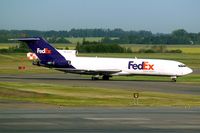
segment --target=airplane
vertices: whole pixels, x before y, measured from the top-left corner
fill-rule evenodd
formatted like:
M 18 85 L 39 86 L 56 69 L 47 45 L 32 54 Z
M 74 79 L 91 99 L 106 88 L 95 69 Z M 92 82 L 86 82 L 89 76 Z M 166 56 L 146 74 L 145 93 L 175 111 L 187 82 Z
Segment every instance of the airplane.
M 44 39 L 41 37 L 32 37 L 30 38 L 25 38 L 9 39 L 11 40 L 15 40 L 27 43 L 29 47 L 35 55 L 37 60 L 33 62 L 33 65 L 41 66 L 56 69 L 54 70 L 62 71 L 66 73 L 83 74 L 88 75 L 92 75 L 92 80 L 98 80 L 101 76 L 103 80 L 109 80 L 113 76 L 133 76 L 137 75 L 154 76 L 166 76 L 171 77 L 172 81 L 176 82 L 177 77 L 180 77 L 189 74 L 193 72 L 193 70 L 184 64 L 180 62 L 171 60 L 151 59 L 124 58 L 110 58 L 88 57 L 80 57 L 76 56 L 76 50 L 58 50 L 51 45 Z

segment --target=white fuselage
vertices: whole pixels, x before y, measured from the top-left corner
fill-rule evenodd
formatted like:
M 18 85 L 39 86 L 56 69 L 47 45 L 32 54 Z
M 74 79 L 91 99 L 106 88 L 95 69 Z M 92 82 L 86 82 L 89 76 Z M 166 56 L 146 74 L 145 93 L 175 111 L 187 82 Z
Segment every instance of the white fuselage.
M 119 70 L 121 71 L 113 74 L 111 75 L 152 75 L 171 76 L 182 76 L 190 73 L 193 71 L 190 68 L 185 66 L 184 64 L 177 61 L 168 60 L 152 59 L 146 59 L 126 58 L 109 58 L 89 57 L 76 57 L 75 52 L 71 53 L 67 53 L 59 50 L 59 51 L 66 59 L 70 61 L 72 66 L 73 66 L 77 69 L 92 70 L 96 71 L 97 70 Z
M 75 68 L 80 69 L 92 70 L 117 69 L 121 70 L 122 71 L 113 75 L 157 75 L 176 76 L 180 76 L 185 75 L 192 72 L 190 68 L 186 67 L 178 67 L 179 64 L 183 64 L 175 61 L 164 60 L 148 59 L 138 59 L 114 58 L 103 58 L 83 57 L 75 57 L 77 58 L 69 59 L 70 61 L 71 59 L 71 63 Z M 151 67 L 148 65 L 152 65 L 152 68 L 148 68 Z

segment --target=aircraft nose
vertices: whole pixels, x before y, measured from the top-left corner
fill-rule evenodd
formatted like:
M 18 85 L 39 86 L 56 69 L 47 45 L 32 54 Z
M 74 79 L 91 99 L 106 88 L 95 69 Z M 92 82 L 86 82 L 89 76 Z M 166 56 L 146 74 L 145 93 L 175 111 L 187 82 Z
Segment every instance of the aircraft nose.
M 193 72 L 194 71 L 190 68 L 188 66 L 185 72 L 185 74 L 189 74 Z

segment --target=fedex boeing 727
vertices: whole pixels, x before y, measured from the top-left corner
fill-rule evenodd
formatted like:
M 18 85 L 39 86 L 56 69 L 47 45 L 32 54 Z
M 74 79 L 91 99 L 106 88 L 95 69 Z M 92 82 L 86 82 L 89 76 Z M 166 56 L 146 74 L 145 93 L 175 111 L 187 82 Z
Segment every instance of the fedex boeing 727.
M 21 41 L 27 43 L 31 50 L 35 53 L 38 58 L 37 62 L 32 63 L 35 65 L 51 68 L 68 73 L 70 73 L 92 75 L 92 79 L 97 79 L 100 77 L 105 80 L 109 80 L 110 77 L 117 75 L 123 76 L 140 75 L 144 75 L 149 76 L 147 75 L 158 76 L 167 76 L 171 77 L 172 81 L 176 81 L 176 78 L 182 76 L 192 73 L 192 69 L 188 67 L 184 64 L 180 62 L 176 61 L 169 60 L 151 59 L 124 58 L 109 58 L 87 57 L 77 57 L 75 50 L 57 50 L 42 38 L 40 37 L 36 37 L 32 38 L 27 38 L 11 39 Z

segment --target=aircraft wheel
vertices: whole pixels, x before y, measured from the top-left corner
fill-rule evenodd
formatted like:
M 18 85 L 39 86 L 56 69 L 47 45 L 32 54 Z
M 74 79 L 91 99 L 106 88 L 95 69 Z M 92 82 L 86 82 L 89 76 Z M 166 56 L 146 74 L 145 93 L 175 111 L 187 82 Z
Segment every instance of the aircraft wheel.
M 109 76 L 104 75 L 102 78 L 104 80 L 109 80 Z
M 177 76 L 171 76 L 171 80 L 174 82 L 176 82 L 177 78 Z
M 98 80 L 100 78 L 96 77 L 93 76 L 91 79 L 94 80 Z
M 172 78 L 172 81 L 175 82 L 176 82 L 176 78 Z

